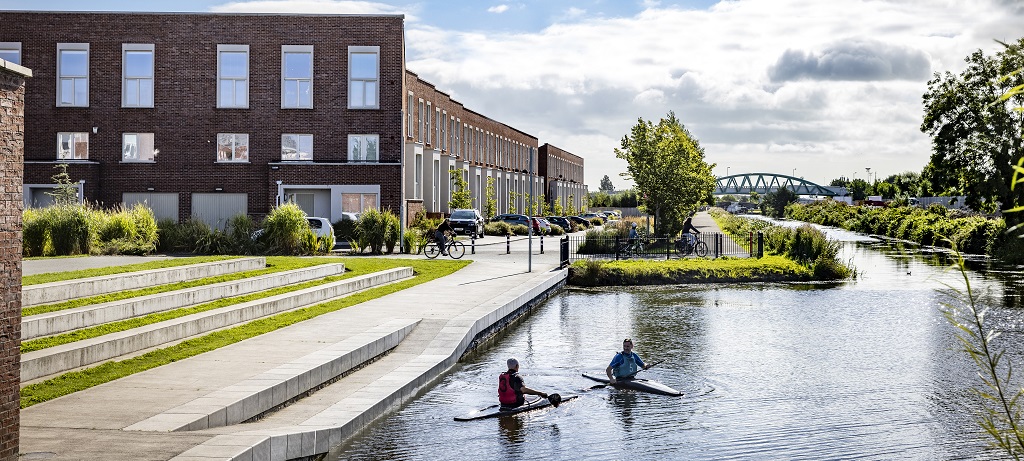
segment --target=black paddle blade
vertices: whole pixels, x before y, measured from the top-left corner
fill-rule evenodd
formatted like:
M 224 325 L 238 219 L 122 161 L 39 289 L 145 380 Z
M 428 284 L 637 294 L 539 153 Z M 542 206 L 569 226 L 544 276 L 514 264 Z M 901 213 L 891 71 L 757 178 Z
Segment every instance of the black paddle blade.
M 561 402 L 562 400 L 561 396 L 559 394 L 555 393 L 553 394 L 549 394 L 548 396 L 548 400 L 553 406 L 557 408 Z

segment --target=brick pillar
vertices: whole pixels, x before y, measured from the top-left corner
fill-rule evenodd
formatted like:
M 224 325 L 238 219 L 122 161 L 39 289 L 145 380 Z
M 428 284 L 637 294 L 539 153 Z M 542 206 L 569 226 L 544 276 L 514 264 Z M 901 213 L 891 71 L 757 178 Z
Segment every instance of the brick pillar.
M 0 60 L 0 461 L 17 461 L 19 453 L 20 367 L 21 279 L 22 232 L 21 228 L 24 143 L 24 112 L 25 78 L 31 76 L 31 70 Z

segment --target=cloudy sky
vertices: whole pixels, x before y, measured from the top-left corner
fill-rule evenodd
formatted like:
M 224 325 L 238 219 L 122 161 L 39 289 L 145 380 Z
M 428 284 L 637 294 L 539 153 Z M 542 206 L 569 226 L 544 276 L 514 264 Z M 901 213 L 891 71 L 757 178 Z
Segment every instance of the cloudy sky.
M 919 129 L 923 112 L 921 97 L 933 72 L 962 71 L 964 58 L 974 50 L 999 51 L 997 40 L 1012 41 L 1024 36 L 1024 1 L 1014 0 L 578 0 L 383 0 L 379 1 L 297 0 L 226 1 L 200 0 L 105 1 L 53 0 L 38 2 L 0 0 L 0 9 L 233 12 L 405 13 L 408 68 L 471 108 L 585 158 L 587 183 L 595 190 L 604 174 L 618 187 L 629 185 L 617 175 L 626 167 L 612 152 L 638 118 L 655 120 L 673 110 L 703 146 L 718 175 L 754 172 L 791 173 L 821 183 L 840 176 L 865 178 L 867 168 L 880 177 L 905 171 L 920 171 L 929 159 L 930 141 Z

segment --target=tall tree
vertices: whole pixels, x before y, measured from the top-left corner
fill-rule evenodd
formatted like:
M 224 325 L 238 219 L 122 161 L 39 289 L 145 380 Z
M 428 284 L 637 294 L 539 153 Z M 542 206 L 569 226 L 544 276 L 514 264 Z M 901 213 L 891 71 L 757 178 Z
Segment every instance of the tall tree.
M 496 215 L 497 205 L 496 197 L 495 178 L 488 176 L 485 194 L 486 197 L 484 211 L 484 219 L 485 217 L 488 221 Z
M 679 231 L 686 216 L 698 209 L 701 204 L 711 203 L 716 178 L 710 171 L 715 166 L 704 161 L 704 152 L 699 143 L 677 118 L 672 111 L 656 124 L 640 118 L 629 134 L 623 137 L 620 148 L 615 149 L 616 156 L 627 161 L 627 172 L 621 175 L 634 181 L 639 205 L 655 215 L 655 231 L 662 235 L 672 235 Z
M 614 191 L 614 187 L 608 175 L 604 175 L 600 182 L 599 190 L 610 193 Z
M 470 191 L 462 169 L 452 169 L 449 173 L 454 187 L 449 204 L 450 210 L 470 208 L 472 205 Z
M 1004 45 L 1004 50 L 993 56 L 987 56 L 979 49 L 966 58 L 967 68 L 958 75 L 947 72 L 941 75 L 937 73 L 929 83 L 929 91 L 924 94 L 925 116 L 920 130 L 932 136 L 933 151 L 930 162 L 922 174 L 932 189 L 951 195 L 966 195 L 966 205 L 981 211 L 995 211 L 997 201 L 1006 210 L 1022 203 L 1024 191 L 1011 189 L 1013 166 L 1023 157 L 1021 132 L 1024 128 L 1024 112 L 1013 110 L 1024 105 L 1024 94 L 1010 91 L 1015 87 L 1024 84 L 1024 73 L 1013 73 L 1024 66 L 1024 38 L 1014 43 Z M 1006 216 L 1008 222 L 1020 222 L 1022 216 L 1010 214 Z

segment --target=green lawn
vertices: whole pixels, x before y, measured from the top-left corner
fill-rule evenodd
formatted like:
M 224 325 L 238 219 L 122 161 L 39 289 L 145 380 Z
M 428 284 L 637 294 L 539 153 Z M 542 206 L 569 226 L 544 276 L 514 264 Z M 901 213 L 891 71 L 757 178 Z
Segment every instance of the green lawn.
M 64 272 L 57 272 L 23 276 L 22 281 L 23 286 L 60 281 L 125 273 L 195 264 L 239 258 L 241 256 L 199 256 L 191 257 L 176 258 L 129 265 L 98 268 Z M 56 258 L 25 258 L 36 260 Z M 68 258 L 66 257 L 59 257 L 55 259 Z M 82 255 L 73 257 L 86 257 Z

